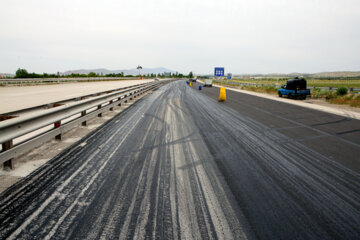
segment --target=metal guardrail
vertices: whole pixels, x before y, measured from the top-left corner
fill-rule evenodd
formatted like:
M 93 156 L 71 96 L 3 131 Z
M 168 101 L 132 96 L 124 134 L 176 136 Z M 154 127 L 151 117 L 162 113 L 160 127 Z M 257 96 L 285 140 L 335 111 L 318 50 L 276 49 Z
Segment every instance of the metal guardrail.
M 86 121 L 97 116 L 101 116 L 104 111 L 111 110 L 115 106 L 133 99 L 147 91 L 157 88 L 169 82 L 170 80 L 154 82 L 144 84 L 124 90 L 112 92 L 104 95 L 82 100 L 53 108 L 28 114 L 0 122 L 0 142 L 2 145 L 2 150 L 0 153 L 0 164 L 4 164 L 4 167 L 8 167 L 12 168 L 12 159 L 23 154 L 36 147 L 53 138 L 61 140 L 61 134 L 80 124 L 86 125 Z M 14 139 L 18 139 L 30 134 L 35 134 L 35 135 L 21 141 L 14 146 Z M 51 129 L 40 133 L 35 133 L 39 130 L 51 126 Z
M 10 116 L 14 116 L 37 110 L 50 108 L 63 105 L 68 103 L 82 100 L 106 94 L 117 91 L 124 90 L 128 89 L 127 90 L 131 89 L 135 87 L 145 86 L 148 83 L 144 83 L 142 84 L 138 84 L 130 86 L 114 89 L 109 90 L 85 95 L 82 95 L 77 97 L 66 99 L 59 101 L 49 103 L 35 106 L 28 108 L 13 111 L 4 113 L 0 113 L 0 118 L 3 117 Z
M 264 87 L 275 87 L 280 88 L 281 86 L 282 85 L 271 84 L 267 84 L 249 83 L 243 83 L 238 81 L 224 80 L 214 80 L 214 82 L 219 83 L 221 83 L 234 86 L 252 86 L 259 87 L 257 86 Z M 311 89 L 315 89 L 332 90 L 336 90 L 339 88 L 335 87 L 316 87 L 310 86 L 307 88 Z M 350 92 L 360 92 L 360 88 L 348 88 Z

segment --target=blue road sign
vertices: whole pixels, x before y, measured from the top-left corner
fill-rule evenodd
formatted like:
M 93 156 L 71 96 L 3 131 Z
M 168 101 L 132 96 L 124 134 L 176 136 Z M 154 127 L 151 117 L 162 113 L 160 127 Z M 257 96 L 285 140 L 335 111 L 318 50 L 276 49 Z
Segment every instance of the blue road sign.
M 222 67 L 215 67 L 214 72 L 214 76 L 215 76 L 219 77 L 224 76 L 224 68 Z
M 232 79 L 232 73 L 228 73 L 227 75 L 227 79 L 230 80 Z

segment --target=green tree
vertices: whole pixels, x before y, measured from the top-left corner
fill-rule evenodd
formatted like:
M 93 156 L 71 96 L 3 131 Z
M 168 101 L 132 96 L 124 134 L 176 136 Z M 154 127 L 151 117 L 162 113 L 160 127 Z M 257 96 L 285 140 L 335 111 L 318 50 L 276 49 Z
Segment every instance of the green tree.
M 88 77 L 97 77 L 97 74 L 94 72 L 90 72 L 88 75 Z
M 26 69 L 17 68 L 19 69 L 16 71 L 15 78 L 25 78 L 29 77 L 29 74 Z
M 193 75 L 192 70 L 189 74 L 189 78 L 193 78 Z

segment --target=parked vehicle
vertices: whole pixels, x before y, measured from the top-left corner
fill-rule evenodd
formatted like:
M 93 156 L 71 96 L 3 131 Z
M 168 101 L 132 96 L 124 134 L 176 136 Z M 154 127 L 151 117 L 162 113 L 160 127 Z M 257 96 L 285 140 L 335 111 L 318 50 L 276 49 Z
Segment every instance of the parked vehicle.
M 204 87 L 209 86 L 207 87 L 212 87 L 212 84 L 213 80 L 211 79 L 205 79 L 204 82 Z
M 189 79 L 189 82 L 196 82 L 197 79 L 196 78 L 193 78 Z
M 306 99 L 307 94 L 308 95 L 310 95 L 310 89 L 307 89 L 307 84 L 306 80 L 302 78 L 300 79 L 296 77 L 295 79 L 289 79 L 285 85 L 284 85 L 280 87 L 282 88 L 278 89 L 278 93 L 279 97 L 286 96 L 289 98 L 304 99 L 302 100 Z

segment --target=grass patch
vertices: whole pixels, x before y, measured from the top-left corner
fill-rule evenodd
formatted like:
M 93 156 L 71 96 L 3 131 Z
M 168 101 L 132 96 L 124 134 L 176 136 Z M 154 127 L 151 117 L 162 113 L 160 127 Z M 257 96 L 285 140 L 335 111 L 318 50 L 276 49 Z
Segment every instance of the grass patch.
M 257 92 L 263 93 L 274 94 L 274 95 L 277 94 L 277 88 L 275 87 L 270 86 L 268 87 L 264 87 L 248 86 L 241 86 L 240 88 L 244 90 L 252 91 Z
M 307 79 L 308 86 L 319 87 L 334 87 L 339 88 L 343 87 L 348 88 L 360 88 L 360 79 L 352 80 L 325 80 L 313 79 L 309 79 L 308 81 Z
M 311 79 L 306 78 L 308 87 L 334 87 L 338 88 L 342 87 L 351 88 L 360 88 L 360 79 L 335 79 L 331 80 L 325 79 Z M 234 78 L 233 81 L 235 81 L 243 83 L 258 84 L 279 85 L 283 85 L 286 83 L 287 79 L 248 79 Z
M 331 90 L 327 90 L 318 88 L 314 88 L 311 92 L 311 98 L 316 99 L 324 99 L 328 102 L 334 104 L 349 105 L 353 107 L 360 107 L 360 94 L 353 94 L 355 93 L 346 94 L 344 89 L 339 91 Z M 235 85 L 236 87 L 244 90 L 262 93 L 265 93 L 277 95 L 277 90 L 278 88 L 270 86 L 241 86 Z M 226 84 L 226 82 L 222 82 L 216 81 L 215 83 L 219 85 L 226 86 L 234 86 L 230 84 Z
M 277 94 L 277 88 L 272 86 L 249 86 L 235 85 L 229 84 L 225 82 L 221 81 L 215 81 L 214 83 L 218 84 L 217 85 L 235 87 L 240 89 L 250 91 L 262 93 L 275 94 L 273 95 Z
M 326 90 L 318 88 L 314 88 L 311 92 L 311 97 L 315 99 L 324 98 L 332 92 L 331 90 Z
M 359 108 L 360 106 L 360 96 L 359 94 L 353 95 L 355 94 L 352 94 L 343 96 L 338 96 L 331 98 L 327 99 L 328 102 L 335 104 L 346 105 L 350 105 L 350 106 Z

